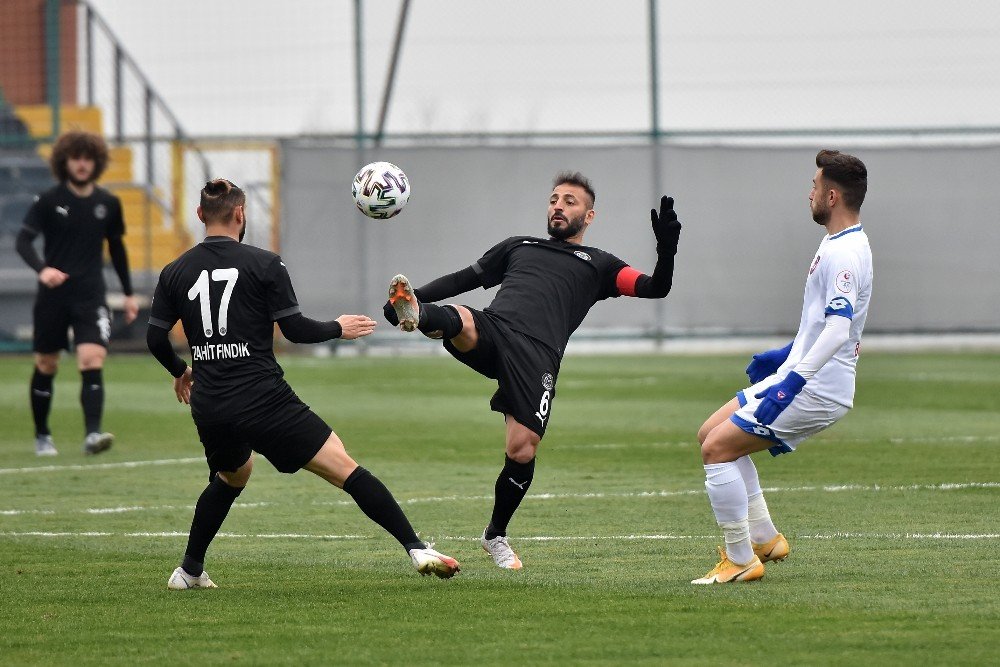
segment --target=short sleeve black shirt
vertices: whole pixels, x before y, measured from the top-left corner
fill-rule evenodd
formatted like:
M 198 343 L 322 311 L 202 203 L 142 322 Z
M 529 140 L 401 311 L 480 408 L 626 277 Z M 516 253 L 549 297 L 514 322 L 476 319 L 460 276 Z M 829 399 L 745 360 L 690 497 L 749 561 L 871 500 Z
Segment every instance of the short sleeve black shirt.
M 103 246 L 105 239 L 119 237 L 125 233 L 121 202 L 117 197 L 101 187 L 96 187 L 88 197 L 78 197 L 63 183 L 40 194 L 25 216 L 24 225 L 31 231 L 42 235 L 44 243 L 44 259 L 46 264 L 70 275 L 66 285 L 91 289 L 104 290 L 102 269 L 103 261 Z
M 169 330 L 180 319 L 191 350 L 194 383 L 191 398 L 192 415 L 200 424 L 221 423 L 259 417 L 275 404 L 292 393 L 273 354 L 273 322 L 300 311 L 287 269 L 278 255 L 225 237 L 208 237 L 162 270 L 154 295 L 149 323 Z
M 500 284 L 500 289 L 486 311 L 505 321 L 511 328 L 534 338 L 551 347 L 557 354 L 563 355 L 569 336 L 575 331 L 595 302 L 620 295 L 616 282 L 618 274 L 627 264 L 615 256 L 597 248 L 550 239 L 519 236 L 507 239 L 490 249 L 472 266 L 486 289 Z

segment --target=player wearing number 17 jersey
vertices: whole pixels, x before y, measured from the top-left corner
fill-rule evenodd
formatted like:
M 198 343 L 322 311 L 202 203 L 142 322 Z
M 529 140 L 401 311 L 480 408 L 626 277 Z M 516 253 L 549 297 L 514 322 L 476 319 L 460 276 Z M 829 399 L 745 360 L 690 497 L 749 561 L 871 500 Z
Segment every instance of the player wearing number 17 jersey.
M 391 279 L 385 313 L 390 322 L 408 331 L 419 330 L 430 337 L 443 338 L 445 348 L 457 359 L 482 375 L 497 380 L 498 388 L 491 401 L 491 409 L 506 416 L 505 463 L 496 481 L 494 509 L 480 542 L 499 568 L 520 570 L 522 563 L 507 541 L 506 527 L 532 482 L 537 448 L 546 430 L 556 392 L 558 372 L 567 341 L 597 301 L 622 296 L 663 299 L 670 291 L 680 228 L 671 198 L 662 196 L 659 211 L 651 211 L 652 230 L 656 241 L 657 262 L 652 275 L 645 275 L 612 254 L 583 243 L 584 233 L 595 217 L 595 193 L 588 179 L 578 173 L 558 174 L 548 201 L 547 238 L 525 236 L 511 237 L 493 247 L 473 265 L 414 290 L 402 274 Z M 432 304 L 478 287 L 487 288 L 501 286 L 491 304 L 482 311 L 459 305 Z
M 459 563 L 422 543 L 392 495 L 378 479 L 351 459 L 335 432 L 294 394 L 273 354 L 273 323 L 291 342 L 312 343 L 338 338 L 353 339 L 371 334 L 376 322 L 363 315 L 346 315 L 325 323 L 302 316 L 286 267 L 278 255 L 240 243 L 245 231 L 244 192 L 227 180 L 219 179 L 206 183 L 197 213 L 206 226 L 206 239 L 163 269 L 154 296 L 146 339 L 151 352 L 173 376 L 177 399 L 189 404 L 209 466 L 209 483 L 197 502 L 184 560 L 167 581 L 169 589 L 215 588 L 203 568 L 205 554 L 233 504 L 248 482 L 253 466 L 253 451 L 264 455 L 280 472 L 291 473 L 304 468 L 349 493 L 364 513 L 399 541 L 420 573 L 448 577 L 459 571 Z M 193 369 L 173 351 L 166 334 L 180 319 L 190 346 Z
M 789 555 L 789 544 L 772 523 L 751 454 L 768 448 L 773 456 L 794 451 L 798 444 L 841 419 L 853 405 L 856 366 L 872 288 L 873 278 L 871 248 L 860 222 L 860 211 L 867 189 L 867 169 L 855 156 L 827 150 L 818 152 L 812 190 L 809 197 L 812 219 L 828 231 L 809 267 L 799 328 L 793 342 L 785 347 L 756 354 L 746 370 L 752 384 L 705 421 L 698 434 L 706 477 L 706 487 L 717 522 L 723 531 L 726 544 L 719 563 L 703 577 L 691 581 L 697 585 L 758 580 L 764 575 L 764 562 L 782 560 Z

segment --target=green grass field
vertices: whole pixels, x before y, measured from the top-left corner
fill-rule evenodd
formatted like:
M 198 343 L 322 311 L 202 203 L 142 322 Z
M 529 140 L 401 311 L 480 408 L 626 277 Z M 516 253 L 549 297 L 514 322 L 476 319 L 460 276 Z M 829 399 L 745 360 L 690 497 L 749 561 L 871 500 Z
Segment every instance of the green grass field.
M 418 577 L 399 545 L 363 516 L 346 495 L 307 473 L 280 475 L 262 459 L 208 555 L 206 566 L 220 589 L 169 593 L 164 583 L 181 558 L 195 500 L 207 478 L 190 415 L 173 399 L 169 378 L 150 358 L 115 355 L 108 364 L 106 427 L 118 435 L 114 450 L 93 459 L 80 455 L 79 377 L 68 358 L 57 381 L 52 425 L 60 456 L 41 460 L 33 455 L 28 397 L 29 358 L 0 358 L 0 664 L 543 664 L 995 664 L 1000 643 L 1000 412 L 1000 356 L 993 354 L 868 354 L 860 362 L 857 407 L 842 422 L 785 457 L 755 456 L 774 519 L 793 545 L 789 560 L 769 565 L 763 582 L 698 588 L 687 583 L 713 566 L 719 537 L 706 496 L 695 434 L 703 419 L 744 385 L 744 357 L 568 357 L 563 365 L 549 433 L 541 447 L 534 484 L 509 530 L 526 568 L 518 573 L 496 570 L 477 543 L 489 515 L 493 483 L 502 461 L 502 421 L 486 405 L 493 385 L 449 358 L 284 358 L 287 376 L 302 398 L 331 423 L 355 458 L 389 485 L 422 536 L 463 563 L 463 571 L 451 581 Z

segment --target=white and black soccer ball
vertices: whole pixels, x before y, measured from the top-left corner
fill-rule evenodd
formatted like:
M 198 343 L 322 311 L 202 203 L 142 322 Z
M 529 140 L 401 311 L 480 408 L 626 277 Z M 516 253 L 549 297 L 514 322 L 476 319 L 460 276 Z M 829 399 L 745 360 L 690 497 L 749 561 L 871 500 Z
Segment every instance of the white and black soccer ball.
M 407 176 L 398 166 L 388 162 L 378 161 L 364 166 L 354 178 L 352 192 L 357 208 L 368 217 L 381 220 L 389 219 L 397 215 L 407 203 L 411 193 L 411 189 Z

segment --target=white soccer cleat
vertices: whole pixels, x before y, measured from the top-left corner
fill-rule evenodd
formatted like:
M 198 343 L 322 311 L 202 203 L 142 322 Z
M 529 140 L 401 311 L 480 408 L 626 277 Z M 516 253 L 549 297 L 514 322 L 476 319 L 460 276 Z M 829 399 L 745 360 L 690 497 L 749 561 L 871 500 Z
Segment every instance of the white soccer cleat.
M 415 568 L 423 576 L 433 574 L 441 578 L 450 578 L 460 571 L 460 565 L 457 560 L 434 550 L 430 548 L 414 549 L 408 551 Z
M 415 330 L 419 323 L 419 304 L 409 280 L 403 274 L 398 274 L 390 280 L 389 293 L 389 301 L 396 313 L 399 328 L 404 331 L 411 332 Z
M 486 537 L 486 530 L 484 530 L 481 541 L 482 548 L 492 557 L 496 565 L 501 568 L 517 570 L 523 567 L 522 563 L 516 553 L 511 549 L 506 536 L 499 536 L 488 540 Z
M 36 456 L 54 456 L 58 455 L 58 452 L 54 445 L 54 442 L 51 435 L 39 435 L 41 436 L 36 436 L 35 447 Z
M 197 577 L 192 576 L 185 571 L 182 567 L 177 567 L 170 577 L 167 584 L 167 588 L 171 590 L 184 590 L 200 588 L 218 588 L 210 578 L 204 570 L 201 575 Z
M 114 435 L 110 433 L 106 433 L 93 432 L 86 436 L 83 449 L 85 455 L 96 455 L 110 449 L 114 440 Z

